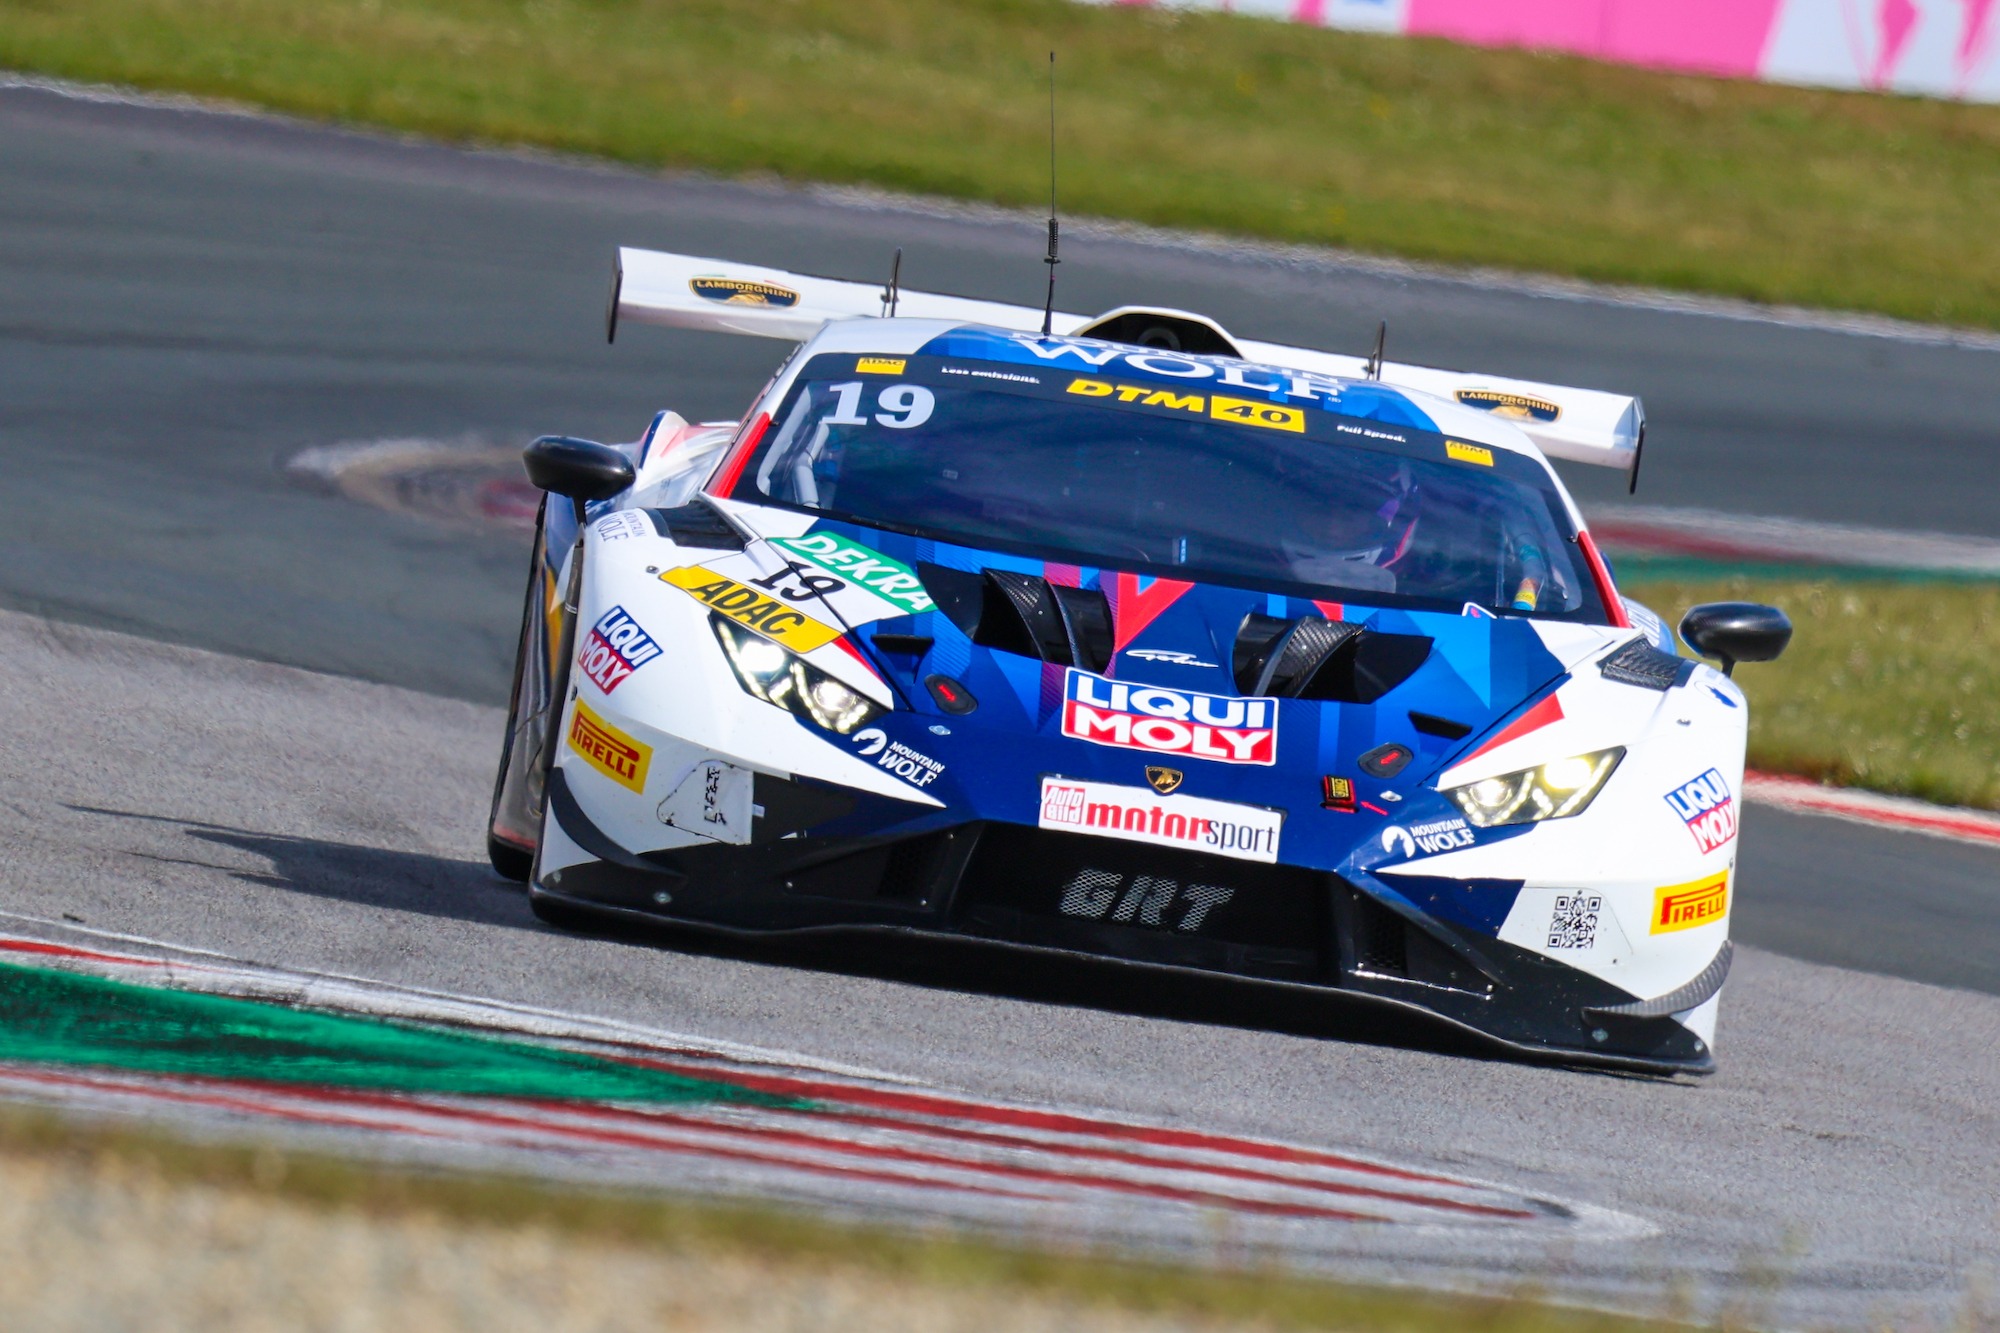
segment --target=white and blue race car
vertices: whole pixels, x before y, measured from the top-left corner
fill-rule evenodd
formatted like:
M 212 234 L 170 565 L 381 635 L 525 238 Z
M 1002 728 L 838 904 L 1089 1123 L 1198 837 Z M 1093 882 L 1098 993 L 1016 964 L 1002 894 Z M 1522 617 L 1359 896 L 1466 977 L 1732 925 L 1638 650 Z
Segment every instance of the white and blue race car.
M 1187 312 L 1126 308 L 1092 319 L 1030 309 L 866 286 L 705 259 L 622 250 L 611 318 L 775 337 L 799 344 L 738 422 L 694 424 L 662 412 L 633 446 L 544 437 L 526 456 L 543 505 L 489 842 L 500 872 L 528 882 L 535 911 L 556 923 L 640 919 L 735 932 L 870 930 L 947 937 L 1345 992 L 1426 1010 L 1525 1053 L 1654 1070 L 1707 1070 L 1725 974 L 1747 712 L 1727 674 L 1682 655 L 1660 619 L 1625 599 L 1545 455 L 1636 468 L 1644 416 L 1633 398 L 1242 341 Z M 1775 609 L 1728 603 L 1691 610 L 1681 636 L 1726 666 L 1781 652 L 1791 628 Z

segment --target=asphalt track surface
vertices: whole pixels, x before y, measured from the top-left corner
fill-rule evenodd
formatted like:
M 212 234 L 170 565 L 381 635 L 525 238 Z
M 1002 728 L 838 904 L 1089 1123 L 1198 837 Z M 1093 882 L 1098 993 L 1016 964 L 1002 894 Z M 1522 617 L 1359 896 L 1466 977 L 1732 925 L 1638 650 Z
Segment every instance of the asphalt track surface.
M 1486 1063 L 1340 1007 L 1296 1013 L 1224 984 L 1172 998 L 1133 996 L 1101 977 L 831 951 L 666 950 L 550 934 L 479 864 L 479 826 L 519 601 L 523 545 L 304 493 L 282 478 L 281 460 L 310 445 L 399 436 L 523 439 L 546 430 L 627 439 L 656 407 L 732 417 L 772 366 L 777 345 L 640 329 L 604 347 L 600 319 L 612 245 L 640 243 L 865 278 L 901 243 L 909 284 L 1032 300 L 1041 277 L 1033 226 L 837 204 L 805 192 L 658 178 L 227 117 L 0 91 L 0 593 L 9 656 L 0 907 L 172 940 L 281 966 L 316 967 L 639 1019 L 868 1064 L 995 1096 L 1076 1103 L 1423 1159 L 1634 1213 L 1664 1229 L 1644 1245 L 1556 1254 L 1411 1242 L 1352 1254 L 1352 1270 L 1498 1278 L 1529 1271 L 1580 1293 L 1656 1289 L 1682 1275 L 1712 1294 L 1787 1245 L 1780 1311 L 1856 1323 L 1880 1311 L 1948 1312 L 1980 1266 L 1997 1266 L 1994 1041 L 2000 1031 L 2000 853 L 1751 808 L 1745 817 L 1737 935 L 1746 948 L 1725 1003 L 1718 1076 L 1693 1086 Z M 1250 335 L 1360 347 L 1386 316 L 1399 357 L 1640 391 L 1653 417 L 1644 500 L 2000 536 L 1987 473 L 2000 399 L 1995 352 L 1574 300 L 1078 235 L 1065 243 L 1064 303 L 1078 309 L 1143 300 L 1203 309 Z M 106 627 L 228 655 L 211 658 L 74 627 Z M 1572 473 L 1587 498 L 1609 485 Z

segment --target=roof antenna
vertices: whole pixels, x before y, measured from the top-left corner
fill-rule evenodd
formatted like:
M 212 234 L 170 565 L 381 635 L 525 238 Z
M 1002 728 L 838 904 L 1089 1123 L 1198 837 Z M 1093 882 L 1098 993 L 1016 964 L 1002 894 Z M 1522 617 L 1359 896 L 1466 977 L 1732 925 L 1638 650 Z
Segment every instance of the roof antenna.
M 1366 379 L 1380 381 L 1386 340 L 1386 320 L 1379 322 L 1377 342 L 1367 362 Z
M 1048 224 L 1048 247 L 1044 262 L 1048 267 L 1048 287 L 1041 333 L 1044 338 L 1051 335 L 1055 283 L 1055 268 L 1060 262 L 1058 255 L 1058 225 L 1056 203 L 1056 124 L 1055 73 L 1056 53 L 1052 50 L 1049 55 L 1050 132 L 1050 177 L 1051 197 Z
M 900 265 L 903 254 L 902 246 L 896 248 L 892 262 L 892 268 L 888 283 L 881 294 L 883 305 L 883 317 L 890 318 L 895 317 L 899 300 L 899 281 Z

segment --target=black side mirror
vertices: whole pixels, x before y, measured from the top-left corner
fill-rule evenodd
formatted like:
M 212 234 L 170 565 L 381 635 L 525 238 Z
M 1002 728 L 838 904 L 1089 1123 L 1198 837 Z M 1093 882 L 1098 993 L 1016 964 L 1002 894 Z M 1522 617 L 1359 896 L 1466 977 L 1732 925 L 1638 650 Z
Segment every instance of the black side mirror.
M 522 454 L 530 483 L 542 490 L 567 497 L 579 503 L 607 499 L 631 487 L 636 473 L 629 459 L 617 449 L 603 444 L 571 437 L 547 436 L 536 439 Z
M 1782 610 L 1761 604 L 1729 602 L 1697 605 L 1688 611 L 1678 626 L 1681 638 L 1701 655 L 1720 659 L 1725 675 L 1732 674 L 1734 665 L 1739 661 L 1758 662 L 1774 660 L 1783 652 L 1793 635 L 1793 626 Z

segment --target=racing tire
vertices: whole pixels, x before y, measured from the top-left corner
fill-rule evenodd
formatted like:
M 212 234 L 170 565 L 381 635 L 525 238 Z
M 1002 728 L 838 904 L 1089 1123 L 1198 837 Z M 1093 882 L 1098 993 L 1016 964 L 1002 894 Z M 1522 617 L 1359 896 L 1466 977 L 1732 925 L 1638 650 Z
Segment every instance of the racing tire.
M 535 652 L 537 595 L 543 561 L 544 526 L 542 516 L 538 514 L 536 532 L 533 540 L 507 715 L 508 719 L 491 798 L 487 828 L 487 848 L 490 865 L 501 878 L 523 884 L 529 883 L 535 859 L 534 851 L 501 837 L 496 831 L 502 815 L 501 805 L 507 791 L 507 783 L 525 727 L 520 712 L 531 650 Z

